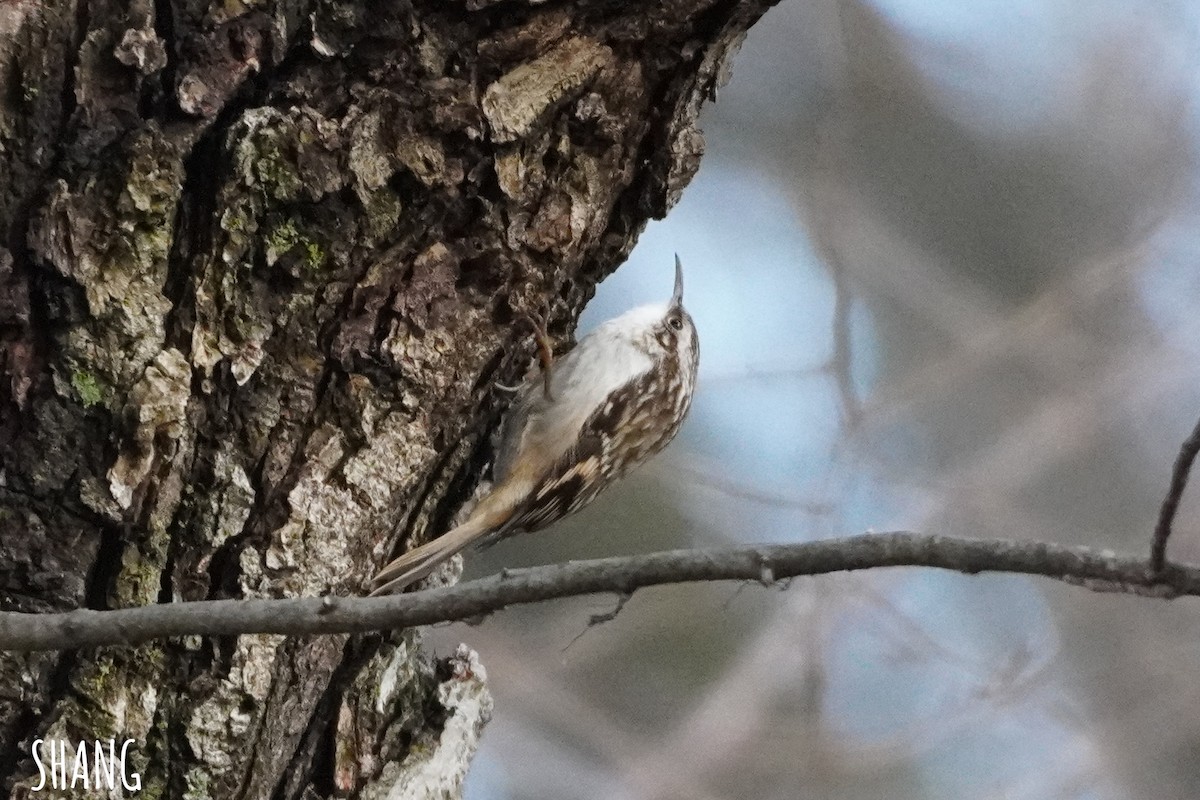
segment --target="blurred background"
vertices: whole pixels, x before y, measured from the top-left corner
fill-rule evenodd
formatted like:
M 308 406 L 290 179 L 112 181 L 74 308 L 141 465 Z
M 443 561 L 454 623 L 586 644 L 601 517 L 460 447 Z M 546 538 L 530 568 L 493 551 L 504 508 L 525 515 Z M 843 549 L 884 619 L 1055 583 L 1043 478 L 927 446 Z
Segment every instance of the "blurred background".
M 701 378 L 693 411 L 679 438 L 663 455 L 569 521 L 469 558 L 468 578 L 512 566 L 696 545 L 794 541 L 897 528 L 962 536 L 1031 538 L 1144 553 L 1177 449 L 1200 415 L 1200 220 L 1196 166 L 1200 129 L 1200 5 L 1188 0 L 972 0 L 785 0 L 752 30 L 734 65 L 733 79 L 702 119 L 709 148 L 699 174 L 669 218 L 647 230 L 629 263 L 602 285 L 580 329 L 670 292 L 673 252 L 680 252 L 702 344 Z M 443 654 L 462 640 L 480 652 L 497 705 L 468 783 L 468 800 L 797 798 L 1175 800 L 1200 797 L 1200 603 L 1095 594 L 1046 580 L 892 569 L 797 580 L 782 588 L 725 584 L 639 591 L 614 621 L 588 629 L 588 615 L 613 610 L 615 597 L 592 597 L 500 613 L 479 627 L 445 626 L 427 632 L 427 646 Z M 1178 517 L 1170 557 L 1200 562 L 1200 486 L 1193 486 Z

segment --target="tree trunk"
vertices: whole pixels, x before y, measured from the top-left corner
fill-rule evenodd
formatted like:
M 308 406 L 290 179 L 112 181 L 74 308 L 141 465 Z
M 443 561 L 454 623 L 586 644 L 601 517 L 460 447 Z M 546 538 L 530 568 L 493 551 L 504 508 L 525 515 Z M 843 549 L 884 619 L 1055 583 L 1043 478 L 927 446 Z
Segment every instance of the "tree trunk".
M 679 0 L 662 4 L 446 2 L 97 0 L 0 0 L 0 596 L 9 611 L 111 608 L 202 598 L 350 594 L 396 549 L 441 533 L 487 462 L 487 437 L 506 401 L 494 383 L 517 381 L 531 351 L 521 316 L 549 306 L 552 332 L 566 337 L 597 282 L 625 258 L 647 218 L 664 215 L 697 168 L 703 144 L 694 122 L 701 102 L 714 91 L 745 29 L 765 10 L 763 0 Z M 89 651 L 0 655 L 0 784 L 18 797 L 40 778 L 30 754 L 34 739 L 136 741 L 130 756 L 146 797 L 382 797 L 397 783 L 406 797 L 455 797 L 490 705 L 481 669 L 467 649 L 437 666 L 422 656 L 413 632 L 363 637 L 194 639 Z

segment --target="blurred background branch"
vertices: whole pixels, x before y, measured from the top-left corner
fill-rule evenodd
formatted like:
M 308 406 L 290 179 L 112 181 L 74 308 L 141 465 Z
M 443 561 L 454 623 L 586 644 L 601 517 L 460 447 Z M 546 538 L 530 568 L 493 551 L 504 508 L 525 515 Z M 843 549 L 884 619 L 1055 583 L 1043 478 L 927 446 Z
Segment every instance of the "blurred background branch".
M 662 266 L 680 251 L 704 350 L 694 412 L 673 448 L 594 506 L 543 536 L 514 537 L 467 563 L 468 578 L 511 566 L 694 546 L 803 541 L 868 529 L 960 532 L 981 538 L 1028 537 L 1146 556 L 1171 467 L 1200 403 L 1200 4 L 1175 0 L 1072 2 L 1068 0 L 809 0 L 780 4 L 748 34 L 727 87 L 703 118 L 708 151 L 696 180 L 667 219 L 648 227 L 626 266 L 598 288 L 582 328 L 662 292 Z M 423 628 L 423 639 L 443 653 L 466 640 L 486 655 L 499 713 L 484 740 L 467 800 L 659 800 L 678 797 L 852 800 L 1170 800 L 1200 796 L 1199 616 L 1197 602 L 1140 603 L 1010 574 L 971 578 L 943 570 L 877 570 L 795 583 L 787 593 L 709 583 L 636 593 L 618 617 L 562 651 L 591 614 L 613 608 L 607 595 L 513 609 L 481 626 Z M 1183 493 L 1168 547 L 1174 562 L 1200 563 L 1200 491 Z
M 1166 545 L 1172 530 L 1173 522 L 1189 478 L 1190 472 L 1200 447 L 1200 421 L 1182 446 L 1173 467 L 1169 488 L 1163 502 L 1153 536 L 1150 562 L 1153 572 L 1160 572 L 1165 565 Z

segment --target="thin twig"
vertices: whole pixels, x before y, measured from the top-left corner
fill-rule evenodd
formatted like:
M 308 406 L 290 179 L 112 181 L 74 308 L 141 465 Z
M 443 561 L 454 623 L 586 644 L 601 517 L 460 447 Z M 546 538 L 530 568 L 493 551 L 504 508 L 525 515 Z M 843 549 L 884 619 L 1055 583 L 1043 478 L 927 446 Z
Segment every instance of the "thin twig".
M 298 635 L 347 633 L 411 627 L 473 618 L 511 606 L 593 593 L 631 594 L 639 588 L 662 584 L 726 580 L 759 581 L 767 567 L 775 579 L 881 567 L 928 566 L 973 574 L 986 571 L 1041 575 L 1092 589 L 1167 598 L 1200 595 L 1200 567 L 1171 564 L 1154 574 L 1148 561 L 1085 548 L 1032 541 L 976 540 L 900 532 L 847 537 L 799 544 L 684 550 L 550 565 L 398 596 L 340 598 L 332 605 L 322 598 L 227 600 L 173 603 L 109 611 L 82 610 L 43 614 L 0 612 L 0 651 L 64 650 L 107 645 L 131 645 L 155 639 L 187 635 L 224 636 L 251 633 Z
M 1165 567 L 1167 541 L 1172 531 L 1173 522 L 1188 481 L 1190 471 L 1200 449 L 1200 421 L 1187 440 L 1183 443 L 1172 470 L 1171 479 L 1167 494 L 1163 501 L 1153 535 L 1150 559 L 1151 572 L 1159 575 Z
M 625 592 L 618 594 L 615 606 L 611 611 L 600 613 L 594 613 L 589 616 L 588 624 L 562 648 L 561 652 L 565 653 L 589 631 L 594 627 L 615 620 L 627 603 L 632 597 L 632 593 Z

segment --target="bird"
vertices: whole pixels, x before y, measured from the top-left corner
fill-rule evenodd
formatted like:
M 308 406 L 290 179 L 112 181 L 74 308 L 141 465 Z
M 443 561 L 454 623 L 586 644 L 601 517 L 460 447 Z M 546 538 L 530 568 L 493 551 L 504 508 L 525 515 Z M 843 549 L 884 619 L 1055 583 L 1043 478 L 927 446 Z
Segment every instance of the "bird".
M 551 359 L 543 326 L 540 330 L 541 367 L 519 387 L 502 424 L 493 462 L 493 485 L 463 522 L 448 532 L 397 557 L 373 576 L 371 597 L 397 592 L 431 574 L 437 567 L 473 544 L 488 544 L 515 533 L 537 531 L 585 507 L 607 487 L 662 450 L 677 434 L 690 408 L 696 382 L 700 346 L 694 321 L 683 305 L 683 271 L 676 254 L 674 292 L 667 302 L 639 306 L 601 324 L 561 357 Z

